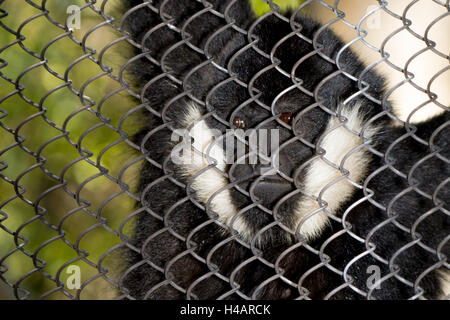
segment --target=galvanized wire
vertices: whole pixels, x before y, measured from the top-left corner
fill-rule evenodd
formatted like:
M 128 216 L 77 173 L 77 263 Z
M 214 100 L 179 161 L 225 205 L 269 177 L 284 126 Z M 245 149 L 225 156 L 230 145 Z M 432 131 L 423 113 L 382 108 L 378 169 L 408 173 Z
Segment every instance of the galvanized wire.
M 394 279 L 413 289 L 412 299 L 425 298 L 421 283 L 422 278 L 436 270 L 450 267 L 443 249 L 449 242 L 450 234 L 436 247 L 430 247 L 416 231 L 417 226 L 436 212 L 450 216 L 446 199 L 438 199 L 438 193 L 448 187 L 449 179 L 443 181 L 433 193 L 419 188 L 413 175 L 421 163 L 431 158 L 437 158 L 450 165 L 433 139 L 441 132 L 448 129 L 450 122 L 443 123 L 427 140 L 416 134 L 416 126 L 410 122 L 413 113 L 430 102 L 448 112 L 449 108 L 438 100 L 439 93 L 432 91 L 433 82 L 450 68 L 441 69 L 424 88 L 414 81 L 415 75 L 407 67 L 425 51 L 450 61 L 448 53 L 439 51 L 429 36 L 429 30 L 449 15 L 449 1 L 432 1 L 447 10 L 447 14 L 437 17 L 422 36 L 411 28 L 407 13 L 417 1 L 412 1 L 401 16 L 389 10 L 388 1 L 378 1 L 379 6 L 365 16 L 355 25 L 346 20 L 346 14 L 339 9 L 339 0 L 330 5 L 324 1 L 306 0 L 289 16 L 282 15 L 270 0 L 272 11 L 260 17 L 246 29 L 237 25 L 229 12 L 234 0 L 222 12 L 206 1 L 195 0 L 204 7 L 183 25 L 178 25 L 169 15 L 171 1 L 145 1 L 117 17 L 112 15 L 108 5 L 113 1 L 86 0 L 80 8 L 81 15 L 95 17 L 95 24 L 84 33 L 82 39 L 66 26 L 55 19 L 46 1 L 26 0 L 16 4 L 19 8 L 31 5 L 38 13 L 25 19 L 19 26 L 11 27 L 1 21 L 8 15 L 16 15 L 0 8 L 0 33 L 15 38 L 9 42 L 1 41 L 0 52 L 15 50 L 34 59 L 34 63 L 27 66 L 14 78 L 1 70 L 9 63 L 0 57 L 0 80 L 15 88 L 0 98 L 0 133 L 12 141 L 0 151 L 2 156 L 13 150 L 33 159 L 33 163 L 18 172 L 5 171 L 11 164 L 0 159 L 0 179 L 11 194 L 0 202 L 0 228 L 12 245 L 0 258 L 0 277 L 12 290 L 16 299 L 51 298 L 57 293 L 71 299 L 82 298 L 84 290 L 100 279 L 109 285 L 116 298 L 134 299 L 122 282 L 128 275 L 145 264 L 165 277 L 163 281 L 147 288 L 144 298 L 150 297 L 162 287 L 170 287 L 188 299 L 197 299 L 196 287 L 206 279 L 216 278 L 230 287 L 218 299 L 231 298 L 256 299 L 263 290 L 274 281 L 281 281 L 298 294 L 296 299 L 310 299 L 307 277 L 321 268 L 341 278 L 341 283 L 323 298 L 332 298 L 344 289 L 352 290 L 361 298 L 371 299 L 375 291 L 361 288 L 351 276 L 350 268 L 368 256 L 388 270 L 379 280 L 378 284 Z M 363 96 L 379 106 L 381 111 L 374 119 L 386 117 L 404 127 L 405 131 L 382 153 L 367 142 L 361 146 L 377 157 L 385 159 L 384 166 L 369 174 L 363 183 L 351 179 L 345 168 L 326 159 L 319 146 L 299 140 L 317 153 L 304 167 L 319 157 L 341 173 L 340 178 L 324 188 L 321 194 L 343 179 L 363 193 L 363 197 L 352 205 L 339 217 L 328 211 L 326 202 L 299 187 L 296 193 L 319 203 L 318 209 L 305 217 L 302 221 L 321 212 L 343 227 L 317 247 L 300 238 L 271 261 L 256 244 L 262 233 L 276 227 L 296 236 L 302 222 L 294 229 L 279 218 L 278 207 L 270 210 L 257 203 L 253 192 L 240 189 L 236 182 L 230 182 L 225 189 L 235 188 L 253 202 L 237 213 L 231 224 L 247 212 L 256 207 L 273 216 L 273 221 L 256 234 L 251 242 L 244 241 L 229 225 L 220 220 L 211 206 L 211 201 L 221 190 L 212 195 L 207 203 L 200 203 L 195 196 L 191 185 L 177 179 L 169 167 L 170 157 L 159 163 L 146 149 L 147 142 L 162 130 L 173 130 L 167 111 L 170 105 L 186 97 L 208 110 L 203 119 L 212 118 L 226 126 L 231 124 L 209 105 L 209 96 L 220 86 L 233 82 L 248 91 L 249 99 L 237 107 L 235 113 L 252 102 L 273 113 L 273 105 L 264 103 L 254 81 L 259 75 L 275 70 L 293 83 L 283 94 L 293 90 L 300 90 L 316 101 L 305 109 L 310 110 L 319 106 L 333 116 L 339 116 L 320 102 L 319 92 L 322 86 L 337 74 L 330 74 L 311 92 L 295 75 L 295 70 L 283 70 L 276 54 L 279 46 L 292 37 L 298 37 L 312 44 L 315 50 L 307 56 L 316 55 L 336 65 L 341 73 L 359 86 L 353 97 Z M 358 41 L 379 54 L 379 60 L 373 63 L 359 76 L 342 69 L 340 59 L 345 46 L 335 58 L 324 54 L 317 40 L 320 31 L 311 39 L 302 34 L 302 27 L 294 20 L 298 12 L 312 4 L 319 5 L 333 13 L 335 18 L 326 23 L 324 29 L 339 21 L 356 33 Z M 226 62 L 216 61 L 211 51 L 213 35 L 200 48 L 186 30 L 195 19 L 206 14 L 214 15 L 223 22 L 214 35 L 230 29 L 246 37 L 247 43 Z M 151 10 L 162 22 L 146 32 L 147 39 L 157 32 L 172 32 L 180 35 L 181 41 L 171 44 L 166 51 L 153 55 L 145 46 L 145 39 L 133 39 L 126 27 L 130 15 L 140 10 Z M 396 264 L 397 257 L 413 246 L 419 246 L 436 256 L 436 263 L 425 270 L 413 282 L 403 277 Z M 365 41 L 367 33 L 360 24 L 379 9 L 402 22 L 402 27 L 392 31 L 380 49 Z M 429 96 L 429 100 L 417 107 L 405 123 L 392 110 L 389 100 L 393 92 L 406 83 Z M 433 202 L 434 207 L 421 215 L 412 226 L 401 224 L 393 209 L 397 200 L 412 191 Z M 404 75 L 404 80 L 391 88 L 381 98 L 373 95 L 362 76 L 383 62 Z M 363 238 L 353 231 L 351 222 L 347 221 L 353 209 L 363 203 L 369 203 L 390 217 L 376 226 Z M 398 33 L 406 31 L 423 43 L 426 48 L 410 57 L 405 65 L 397 65 L 389 59 L 387 45 Z M 258 36 L 253 33 L 259 23 L 274 16 L 290 26 L 292 31 L 266 53 L 258 47 Z M 396 169 L 390 159 L 397 146 L 409 138 L 426 147 L 430 154 L 406 172 Z M 388 203 L 380 202 L 368 185 L 386 169 L 408 182 L 408 188 L 393 197 Z M 68 89 L 67 94 L 80 101 L 78 107 L 66 117 L 62 125 L 58 125 L 47 116 L 46 99 L 60 89 Z M 149 235 L 140 247 L 135 247 L 124 227 L 127 223 L 143 212 L 165 223 L 163 228 Z M 381 256 L 374 243 L 378 231 L 391 224 L 411 237 L 405 245 L 389 257 Z M 183 196 L 175 200 L 169 210 L 162 215 L 152 209 L 147 194 L 152 187 L 161 183 L 174 184 L 184 191 Z M 240 80 L 233 71 L 233 64 L 245 50 L 253 50 L 271 62 L 249 81 Z M 169 258 L 163 265 L 146 255 L 146 246 L 161 234 L 167 234 L 184 244 L 184 250 Z M 247 249 L 253 254 L 240 262 L 229 275 L 223 274 L 213 260 L 214 253 L 232 242 Z M 180 46 L 186 46 L 202 56 L 203 61 L 180 78 L 165 63 L 165 59 Z M 181 234 L 171 227 L 172 212 L 189 204 L 205 212 L 208 218 L 189 232 Z M 326 251 L 332 242 L 344 235 L 361 244 L 364 250 L 349 259 L 344 268 L 337 268 Z M 294 280 L 284 274 L 283 259 L 299 248 L 318 258 L 319 263 Z M 214 68 L 226 78 L 211 89 L 205 99 L 198 97 L 189 85 L 189 77 L 205 66 Z M 163 172 L 161 176 L 147 185 L 140 194 L 123 177 L 128 169 L 143 161 Z M 179 285 L 172 273 L 173 265 L 189 255 L 209 270 L 187 286 Z M 161 119 L 164 125 L 150 129 L 138 144 L 124 126 L 128 119 L 144 110 Z M 194 235 L 212 224 L 230 231 L 230 236 L 215 244 L 213 249 L 204 257 L 198 253 Z M 58 28 L 59 34 L 38 51 L 29 47 L 24 30 L 37 21 Z M 77 46 L 77 58 L 67 65 L 63 73 L 52 68 L 52 60 L 45 55 L 62 38 Z M 138 89 L 126 78 L 127 67 L 142 58 L 163 71 Z M 272 270 L 272 276 L 263 280 L 248 294 L 235 279 L 237 274 L 256 262 Z M 168 81 L 184 91 L 180 94 L 172 96 L 161 110 L 154 109 L 146 99 L 146 92 L 160 81 Z M 42 151 L 56 141 L 62 141 L 78 155 L 65 162 L 60 170 L 53 172 L 46 165 L 52 155 L 43 156 Z M 22 79 L 35 72 L 47 73 L 60 83 L 38 97 L 28 95 Z M 111 226 L 102 209 L 122 195 L 137 203 L 117 227 Z M 81 244 L 90 231 L 100 229 L 116 238 L 99 257 L 92 256 Z M 48 216 L 49 209 L 40 203 L 56 190 L 62 191 L 74 201 L 74 205 L 55 220 Z M 123 268 L 118 276 L 104 266 L 104 260 L 123 249 L 131 250 L 143 258 L 137 264 Z M 74 293 L 61 278 L 68 266 L 81 261 L 93 270 Z M 93 207 L 83 192 L 86 185 L 101 178 L 117 188 Z M 52 137 L 30 146 L 27 135 L 21 133 L 22 128 L 34 125 L 36 117 L 55 130 Z M 117 172 L 103 162 L 103 155 L 121 143 L 137 152 L 125 163 L 119 163 Z M 67 261 L 48 261 L 41 258 L 41 251 L 58 240 L 73 250 L 74 258 Z M 102 58 L 119 43 L 124 43 L 139 53 L 119 66 L 107 64 Z M 108 99 L 118 93 L 139 101 L 119 110 L 118 120 L 114 123 L 102 107 Z M 37 197 L 27 197 L 27 191 L 30 187 L 20 181 L 37 169 L 51 181 Z M 8 224 L 8 205 L 17 201 L 25 204 L 34 214 L 19 225 Z M 6 125 L 9 114 L 2 106 L 13 102 L 16 97 L 28 106 L 28 112 L 11 128 Z M 106 129 L 113 138 L 99 151 L 84 147 L 91 134 L 100 128 Z M 74 86 L 70 72 L 83 63 L 99 67 L 98 73 L 85 79 L 81 86 Z M 74 139 L 71 135 L 70 125 L 86 112 L 99 120 Z M 69 237 L 65 222 L 73 216 L 96 221 L 80 233 Z M 8 259 L 15 255 L 22 255 L 31 262 L 33 267 L 14 280 L 9 276 L 11 269 L 18 268 Z M 39 220 L 41 233 L 52 232 L 51 237 L 31 246 L 25 229 Z M 70 181 L 66 173 L 82 162 L 95 169 L 96 173 L 77 181 Z M 96 32 L 107 27 L 115 37 L 100 49 L 87 45 Z M 21 284 L 36 275 L 53 283 L 43 291 L 32 292 Z M 104 87 L 94 98 L 89 96 L 96 80 L 106 78 L 117 85 L 114 89 Z M 219 170 L 212 164 L 196 173 L 191 181 L 208 170 L 215 170 L 228 179 L 230 175 Z M 353 149 L 347 157 L 359 151 Z M 304 60 L 299 56 L 298 67 Z

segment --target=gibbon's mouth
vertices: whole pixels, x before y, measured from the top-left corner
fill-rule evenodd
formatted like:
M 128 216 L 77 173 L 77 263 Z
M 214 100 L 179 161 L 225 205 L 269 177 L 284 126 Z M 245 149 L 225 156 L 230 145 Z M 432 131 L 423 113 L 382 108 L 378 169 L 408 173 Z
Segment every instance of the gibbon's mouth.
M 261 175 L 255 174 L 250 178 L 243 178 L 237 181 L 240 188 L 246 192 L 248 192 L 250 197 L 254 202 L 259 204 L 270 210 L 272 209 L 279 200 L 296 189 L 293 184 L 278 175 Z M 248 166 L 243 164 L 237 166 Z
M 263 206 L 267 208 L 271 208 L 282 198 L 287 195 L 295 189 L 289 182 L 282 178 L 277 177 L 265 178 L 257 182 L 253 190 L 256 200 L 260 202 Z
M 329 221 L 329 215 L 334 215 L 353 194 L 366 175 L 371 156 L 366 147 L 380 129 L 376 127 L 367 127 L 361 135 L 364 121 L 359 111 L 361 104 L 341 106 L 341 117 L 330 116 L 325 129 L 317 143 L 317 147 L 325 152 L 320 155 L 314 155 L 308 162 L 307 170 L 302 176 L 302 190 L 296 196 L 289 212 L 282 213 L 290 216 L 291 225 L 287 227 L 310 241 L 320 235 Z M 179 164 L 184 175 L 191 178 L 191 187 L 199 201 L 217 214 L 219 220 L 236 230 L 245 241 L 250 241 L 255 233 L 254 229 L 240 213 L 245 208 L 237 208 L 230 189 L 234 186 L 246 191 L 254 202 L 270 210 L 282 199 L 284 201 L 292 196 L 291 192 L 296 191 L 295 185 L 274 172 L 256 174 L 252 165 L 235 164 L 227 168 L 225 151 L 218 144 L 214 144 L 215 138 L 214 132 L 202 118 L 202 114 L 194 104 L 189 104 L 182 124 L 193 139 L 192 147 L 198 152 L 190 151 L 183 155 L 191 161 Z M 204 155 L 206 154 L 215 161 L 214 168 Z M 283 167 L 286 161 L 281 161 L 278 169 Z

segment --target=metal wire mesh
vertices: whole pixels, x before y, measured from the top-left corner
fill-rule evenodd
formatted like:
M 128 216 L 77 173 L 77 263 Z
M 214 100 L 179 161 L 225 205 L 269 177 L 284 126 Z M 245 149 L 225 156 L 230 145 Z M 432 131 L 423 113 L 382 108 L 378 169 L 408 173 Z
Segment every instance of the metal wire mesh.
M 171 291 L 172 295 L 191 299 L 202 298 L 198 291 L 213 280 L 225 287 L 215 298 L 256 299 L 275 283 L 289 289 L 288 298 L 313 299 L 309 277 L 317 271 L 332 279 L 333 286 L 321 298 L 337 298 L 341 292 L 353 292 L 355 298 L 372 299 L 378 291 L 360 285 L 366 281 L 352 277 L 352 268 L 365 259 L 381 266 L 382 273 L 376 284 L 391 283 L 409 289 L 412 294 L 403 298 L 420 299 L 427 298 L 422 286 L 423 279 L 439 269 L 443 278 L 450 268 L 447 258 L 450 235 L 448 222 L 437 226 L 436 234 L 446 234 L 429 245 L 416 230 L 433 215 L 449 220 L 449 176 L 439 181 L 432 189 L 422 187 L 415 176 L 421 165 L 429 160 L 443 172 L 449 171 L 448 146 L 437 144 L 438 137 L 449 130 L 450 120 L 441 121 L 430 136 L 424 137 L 417 133 L 417 126 L 410 121 L 414 113 L 432 104 L 446 113 L 450 110 L 439 98 L 441 93 L 433 91 L 433 83 L 450 69 L 449 65 L 437 72 L 425 86 L 415 83 L 415 74 L 407 68 L 423 53 L 431 53 L 449 62 L 450 56 L 428 37 L 431 30 L 449 17 L 450 1 L 429 1 L 443 9 L 443 14 L 436 17 L 423 34 L 417 34 L 407 13 L 419 1 L 411 1 L 401 15 L 390 10 L 388 1 L 380 1 L 355 24 L 347 20 L 339 1 L 304 1 L 286 16 L 278 12 L 279 7 L 271 0 L 265 4 L 271 10 L 243 28 L 232 15 L 233 0 L 221 7 L 202 0 L 192 0 L 190 19 L 180 21 L 172 17 L 174 1 L 144 1 L 122 12 L 115 1 L 23 1 L 0 1 L 1 64 L 0 119 L 1 144 L 0 149 L 0 226 L 1 230 L 0 277 L 16 299 L 151 298 L 161 290 Z M 277 227 L 294 236 L 299 231 L 278 217 L 278 208 L 267 209 L 257 203 L 254 193 L 239 188 L 237 183 L 229 182 L 222 191 L 234 188 L 250 201 L 232 220 L 257 207 L 273 218 L 249 241 L 243 240 L 230 224 L 220 219 L 210 204 L 220 191 L 215 192 L 204 204 L 196 197 L 189 182 L 179 180 L 171 169 L 166 154 L 158 160 L 146 148 L 161 134 L 171 135 L 170 105 L 186 97 L 209 111 L 201 117 L 221 122 L 223 128 L 230 127 L 230 119 L 214 109 L 209 100 L 217 89 L 232 83 L 246 91 L 246 98 L 235 106 L 232 115 L 252 103 L 272 113 L 278 97 L 268 103 L 254 79 L 272 72 L 291 81 L 284 93 L 298 89 L 314 100 L 306 109 L 321 107 L 339 120 L 338 125 L 343 126 L 349 121 L 322 103 L 318 93 L 327 81 L 339 75 L 358 85 L 352 97 L 363 96 L 380 109 L 368 123 L 384 118 L 398 125 L 399 134 L 381 151 L 365 140 L 358 149 L 349 151 L 348 158 L 362 148 L 384 161 L 384 165 L 369 173 L 364 181 L 354 181 L 342 164 L 325 161 L 340 174 L 318 194 L 310 194 L 299 185 L 296 192 L 287 196 L 302 195 L 318 204 L 308 217 L 322 213 L 340 227 L 318 243 L 311 243 L 301 236 L 271 257 L 258 244 L 258 239 L 268 230 Z M 344 46 L 361 43 L 379 57 L 360 74 L 343 69 L 339 60 L 344 56 L 345 47 L 336 58 L 328 56 L 318 40 L 322 31 L 339 22 L 354 33 L 354 40 Z M 297 67 L 311 56 L 317 56 L 335 65 L 339 72 L 332 72 L 313 88 L 304 87 L 295 70 L 284 70 L 277 54 L 278 47 L 293 37 L 308 42 L 315 49 L 302 56 L 296 56 Z M 379 48 L 366 41 L 362 22 L 381 11 L 402 23 L 400 28 L 391 31 Z M 415 106 L 409 118 L 402 122 L 394 112 L 389 101 L 391 95 L 405 83 L 428 96 L 428 100 Z M 354 187 L 361 195 L 356 202 L 343 209 L 341 215 L 334 215 L 321 197 L 326 190 L 342 180 Z M 376 96 L 363 76 L 383 62 L 404 76 L 400 82 L 388 88 L 384 96 Z M 313 38 L 307 37 L 295 19 L 299 12 L 315 4 L 333 16 Z M 403 66 L 391 61 L 388 47 L 397 35 L 406 32 L 422 43 L 423 49 L 411 56 Z M 433 257 L 426 260 L 434 262 L 415 273 L 415 279 L 409 279 L 397 264 L 397 258 L 413 248 L 420 248 Z M 269 50 L 261 49 L 255 29 L 271 18 L 290 28 Z M 241 35 L 245 42 L 227 61 L 217 61 L 214 52 L 214 37 L 227 32 Z M 360 204 L 366 204 L 385 214 L 385 219 L 364 232 L 364 237 L 354 229 L 355 220 L 350 219 Z M 240 79 L 234 70 L 240 56 L 249 49 L 269 62 L 251 79 Z M 370 183 L 388 171 L 390 179 L 401 179 L 407 186 L 385 201 L 379 200 Z M 412 222 L 401 220 L 394 209 L 411 192 L 433 204 L 419 209 Z M 405 141 L 427 150 L 426 156 L 411 155 L 415 162 L 405 173 L 391 160 Z M 181 73 L 165 64 L 167 57 L 181 47 L 187 48 L 200 59 Z M 200 252 L 195 235 L 211 225 L 231 231 L 212 245 L 209 252 Z M 404 241 L 388 257 L 381 253 L 378 231 L 389 227 L 402 235 Z M 246 252 L 225 273 L 213 256 L 232 243 Z M 217 24 L 213 34 L 200 46 L 196 35 L 189 34 L 190 26 L 203 20 L 213 16 Z M 137 241 L 133 240 L 133 225 L 140 215 L 151 215 L 158 223 L 152 233 Z M 210 68 L 220 75 L 214 87 L 199 89 L 192 86 L 191 78 L 202 68 Z M 173 223 L 181 206 L 203 213 L 187 230 L 177 230 Z M 144 295 L 136 297 L 125 283 L 128 276 L 137 273 L 158 274 L 153 282 L 141 284 Z M 344 236 L 360 246 L 345 259 L 336 263 L 330 253 Z M 285 273 L 286 265 L 294 263 L 292 255 L 300 250 L 311 258 L 311 267 L 295 275 Z M 144 83 L 136 84 L 130 72 L 141 60 L 159 71 Z M 140 25 L 144 39 L 133 38 L 130 27 L 140 10 L 153 15 L 158 23 Z M 159 82 L 171 83 L 179 91 L 160 93 L 164 100 L 159 110 L 147 98 L 147 91 L 156 90 Z M 190 281 L 179 280 L 176 273 L 187 257 L 202 266 Z M 164 259 L 149 254 L 147 250 L 160 236 L 169 246 L 176 242 L 177 250 L 168 249 Z M 69 29 L 66 8 L 73 4 L 78 5 L 83 27 L 78 31 Z M 66 270 L 73 265 L 82 267 L 81 288 L 68 288 Z M 161 197 L 172 197 L 170 207 L 158 211 L 149 195 L 154 187 L 160 188 Z M 238 282 L 240 272 L 249 275 L 249 270 L 269 269 L 264 277 L 256 277 L 250 289 Z M 168 42 L 156 53 L 147 48 L 145 38 L 150 39 L 157 33 L 167 33 Z M 136 138 L 140 113 L 149 113 L 159 119 Z M 158 172 L 150 181 L 144 178 L 139 189 L 137 183 L 143 165 Z M 318 144 L 300 141 L 316 152 L 313 158 L 327 159 Z M 194 174 L 194 179 L 211 169 L 228 178 L 210 162 L 209 166 Z M 128 250 L 134 253 L 132 265 L 127 265 L 123 253 Z M 164 194 L 165 184 L 181 190 L 174 195 Z M 362 132 L 352 132 L 358 138 Z M 303 113 L 294 121 L 300 121 Z

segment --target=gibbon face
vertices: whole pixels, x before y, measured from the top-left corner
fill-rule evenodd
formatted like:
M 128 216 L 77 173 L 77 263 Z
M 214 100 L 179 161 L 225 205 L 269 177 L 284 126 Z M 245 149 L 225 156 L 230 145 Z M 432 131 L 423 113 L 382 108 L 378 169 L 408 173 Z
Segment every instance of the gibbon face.
M 339 118 L 333 115 L 319 119 L 322 123 L 313 122 L 315 118 L 303 126 L 312 126 L 316 124 L 324 129 L 315 133 L 310 131 L 300 135 L 292 135 L 290 130 L 304 130 L 300 121 L 292 125 L 290 121 L 284 125 L 278 123 L 284 113 L 274 116 L 267 115 L 263 125 L 250 129 L 257 136 L 254 141 L 239 140 L 239 134 L 232 130 L 228 136 L 215 133 L 214 128 L 203 119 L 200 110 L 194 105 L 187 106 L 188 111 L 183 120 L 186 125 L 186 131 L 192 139 L 191 149 L 180 158 L 179 169 L 190 182 L 193 190 L 200 201 L 218 215 L 219 219 L 237 232 L 247 240 L 251 240 L 255 233 L 275 219 L 292 230 L 292 234 L 298 233 L 308 239 L 318 236 L 328 221 L 327 213 L 334 214 L 354 193 L 356 184 L 360 184 L 366 176 L 371 156 L 366 147 L 376 135 L 378 128 L 370 126 L 365 129 L 365 136 L 360 136 L 365 124 L 360 104 L 341 107 Z M 231 139 L 230 135 L 237 134 L 232 151 L 238 149 L 237 145 L 253 144 L 256 154 L 259 140 L 271 134 L 275 135 L 272 130 L 277 130 L 278 147 L 264 164 L 256 162 L 250 164 L 249 154 L 239 163 L 227 163 L 227 148 L 231 145 L 224 143 L 226 138 Z M 245 211 L 240 209 L 246 206 L 243 194 L 252 200 L 256 205 Z M 237 186 L 242 194 L 234 193 L 230 185 Z M 242 116 L 235 116 L 242 122 L 247 118 L 244 111 Z M 269 211 L 276 214 L 278 218 L 267 217 Z M 320 203 L 326 205 L 325 210 L 321 209 Z M 315 150 L 320 150 L 321 155 L 317 155 Z M 290 111 L 290 118 L 295 118 Z

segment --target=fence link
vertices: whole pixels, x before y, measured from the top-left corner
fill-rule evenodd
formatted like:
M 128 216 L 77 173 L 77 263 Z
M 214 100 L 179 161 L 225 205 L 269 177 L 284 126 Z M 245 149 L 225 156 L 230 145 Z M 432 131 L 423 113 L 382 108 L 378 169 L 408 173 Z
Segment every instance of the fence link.
M 400 13 L 390 8 L 390 1 L 374 1 L 367 11 L 353 22 L 342 8 L 343 1 L 299 1 L 287 12 L 283 1 L 251 1 L 255 19 L 240 11 L 243 1 L 166 0 L 160 1 L 65 0 L 61 1 L 4 0 L 0 2 L 0 244 L 0 297 L 22 299 L 137 299 L 160 298 L 203 299 L 308 299 L 449 298 L 450 266 L 447 257 L 450 251 L 449 164 L 449 106 L 444 98 L 450 58 L 448 49 L 433 40 L 433 36 L 450 18 L 450 1 L 433 0 L 426 4 L 440 11 L 421 33 L 408 15 L 420 1 L 411 1 Z M 273 203 L 261 203 L 254 183 L 245 184 L 237 165 L 221 166 L 209 158 L 214 149 L 192 151 L 191 157 L 202 159 L 188 176 L 178 173 L 165 147 L 175 131 L 174 118 L 189 112 L 179 110 L 186 101 L 202 110 L 187 126 L 192 129 L 201 120 L 221 131 L 215 142 L 228 137 L 227 129 L 244 126 L 243 111 L 252 109 L 253 115 L 245 119 L 245 126 L 263 128 L 268 123 L 281 127 L 281 150 L 300 150 L 307 154 L 292 173 L 277 172 L 284 181 L 279 187 L 290 185 Z M 399 24 L 395 27 L 381 24 L 387 36 L 378 46 L 368 41 L 364 25 L 380 13 Z M 392 96 L 407 85 L 423 95 L 402 119 L 396 111 Z M 391 45 L 404 33 L 422 46 L 401 63 L 392 58 Z M 411 65 L 428 54 L 445 63 L 421 84 Z M 346 51 L 354 45 L 363 47 L 377 58 L 362 68 L 350 61 L 356 57 Z M 321 9 L 323 27 L 311 31 L 297 19 L 300 14 Z M 382 64 L 403 78 L 385 88 L 372 71 Z M 328 29 L 340 24 L 350 37 L 345 43 L 323 43 Z M 333 109 L 334 104 L 365 109 L 364 125 L 352 125 L 352 115 L 343 108 Z M 334 159 L 325 146 L 356 139 L 357 143 Z M 414 116 L 433 107 L 441 115 L 420 124 Z M 288 52 L 282 47 L 306 42 L 309 52 Z M 288 109 L 289 101 L 299 98 L 304 102 L 302 111 Z M 342 91 L 336 101 L 323 101 L 328 92 Z M 199 142 L 210 131 L 202 129 L 195 139 Z M 331 67 L 313 69 L 318 60 Z M 283 214 L 287 209 L 297 211 L 298 217 Z M 331 177 L 322 181 L 320 175 L 331 171 Z M 434 89 L 444 80 L 444 89 Z M 237 47 L 225 48 L 232 40 Z M 246 149 L 244 159 L 254 152 Z M 327 143 L 327 136 L 339 139 Z M 315 81 L 302 78 L 302 72 Z M 288 112 L 276 108 L 282 104 Z M 291 209 L 299 202 L 303 207 Z

